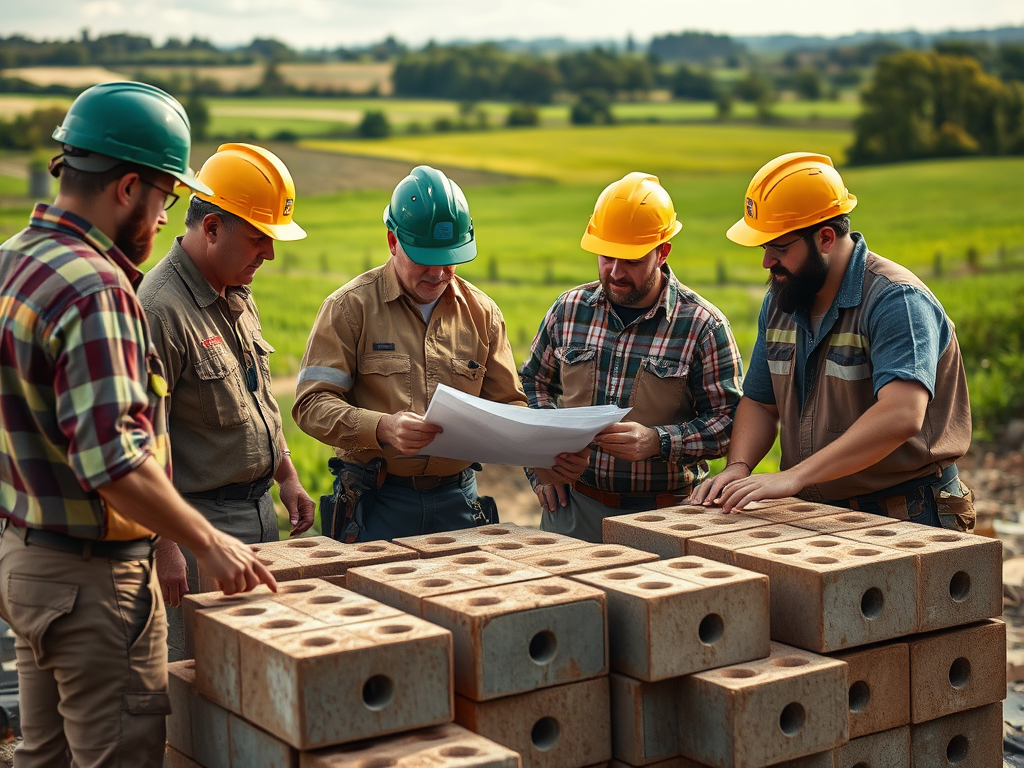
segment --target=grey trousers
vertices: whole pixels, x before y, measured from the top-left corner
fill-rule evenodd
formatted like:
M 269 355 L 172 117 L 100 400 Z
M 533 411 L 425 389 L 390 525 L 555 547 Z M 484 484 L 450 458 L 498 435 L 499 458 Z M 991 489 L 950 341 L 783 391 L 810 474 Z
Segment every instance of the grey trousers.
M 554 513 L 543 511 L 540 526 L 541 530 L 565 535 L 593 543 L 602 543 L 602 522 L 605 517 L 629 513 L 614 507 L 610 507 L 570 489 L 568 506 L 558 507 Z
M 267 492 L 257 501 L 224 501 L 188 499 L 189 503 L 202 514 L 217 529 L 237 538 L 244 543 L 251 544 L 279 540 L 276 514 L 271 494 Z M 168 637 L 168 660 L 173 662 L 186 658 L 185 651 L 183 617 L 181 609 L 167 606 Z M 185 547 L 181 547 L 187 566 L 187 581 L 190 593 L 198 591 L 199 587 L 197 562 L 193 553 Z

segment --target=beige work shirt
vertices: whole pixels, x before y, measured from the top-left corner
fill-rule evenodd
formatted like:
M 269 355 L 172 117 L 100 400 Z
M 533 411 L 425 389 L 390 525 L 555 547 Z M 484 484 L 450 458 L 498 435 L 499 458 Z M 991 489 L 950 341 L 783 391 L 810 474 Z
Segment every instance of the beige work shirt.
M 467 462 L 433 457 L 401 457 L 393 447 L 383 448 L 376 439 L 376 428 L 382 416 L 408 410 L 423 415 L 437 385 L 443 384 L 490 401 L 527 406 L 527 399 L 521 387 L 503 319 L 497 305 L 478 288 L 455 275 L 437 303 L 428 324 L 403 291 L 390 259 L 385 265 L 366 272 L 330 295 L 324 302 L 313 327 L 298 378 L 296 397 L 292 412 L 295 422 L 304 432 L 333 447 L 337 455 L 346 460 L 363 462 L 382 456 L 388 460 L 388 472 L 397 475 L 452 475 L 468 467 Z
M 272 394 L 269 358 L 274 348 L 264 340 L 255 304 L 249 287 L 229 287 L 224 298 L 203 277 L 177 239 L 169 252 L 144 278 L 137 296 L 146 312 L 155 345 L 165 365 L 169 389 L 169 428 L 174 485 L 184 493 L 205 491 L 234 483 L 250 482 L 273 475 L 282 459 L 278 442 L 282 424 L 279 407 Z

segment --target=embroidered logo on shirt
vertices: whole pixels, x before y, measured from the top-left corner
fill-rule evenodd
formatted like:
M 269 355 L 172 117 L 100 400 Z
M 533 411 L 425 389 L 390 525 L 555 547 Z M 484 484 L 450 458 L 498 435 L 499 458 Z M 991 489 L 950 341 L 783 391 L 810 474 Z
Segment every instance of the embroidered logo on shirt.
M 376 342 L 378 343 L 373 343 L 372 347 L 374 351 L 395 351 L 395 344 L 386 342 Z
M 201 345 L 207 348 L 219 344 L 223 344 L 223 338 L 219 335 L 215 335 L 206 338 L 201 341 Z

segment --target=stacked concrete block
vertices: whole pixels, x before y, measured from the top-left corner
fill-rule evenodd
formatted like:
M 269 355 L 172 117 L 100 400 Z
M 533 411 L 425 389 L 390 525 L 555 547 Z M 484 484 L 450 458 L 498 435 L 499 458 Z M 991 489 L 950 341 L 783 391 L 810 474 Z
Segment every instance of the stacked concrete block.
M 798 539 L 810 538 L 816 534 L 806 529 L 782 523 L 747 528 L 691 539 L 687 542 L 687 550 L 689 554 L 733 565 L 736 564 L 736 550 L 773 543 L 777 544 Z
M 849 734 L 851 740 L 864 736 L 907 726 L 910 722 L 910 669 L 909 650 L 906 642 L 895 641 L 887 643 L 835 653 L 833 657 L 846 663 L 848 672 Z
M 612 669 L 643 681 L 664 680 L 711 668 L 764 657 L 769 654 L 768 579 L 761 575 L 701 558 L 685 557 L 656 563 L 579 575 L 575 579 L 604 590 L 608 594 L 609 640 Z
M 635 565 L 658 560 L 658 555 L 624 546 L 579 542 L 572 544 L 541 545 L 541 552 L 537 546 L 524 542 L 507 542 L 486 546 L 484 550 L 532 567 L 537 567 L 555 576 L 567 576 L 612 568 Z
M 193 760 L 172 747 L 166 745 L 164 759 L 163 768 L 205 768 Z
M 456 722 L 521 754 L 524 768 L 582 768 L 604 763 L 611 758 L 608 676 L 604 675 L 590 680 L 544 688 L 526 693 L 480 702 L 461 696 L 456 697 Z
M 559 544 L 572 543 L 577 540 L 558 534 L 540 532 L 535 529 L 521 527 L 512 523 L 499 524 L 433 534 L 399 538 L 395 540 L 396 544 L 414 550 L 423 558 L 430 558 L 446 556 L 478 550 L 489 545 L 514 541 L 525 541 L 540 544 Z
M 681 506 L 657 511 L 615 516 L 604 518 L 602 530 L 604 543 L 618 544 L 657 554 L 661 558 L 672 558 L 690 554 L 687 548 L 688 541 L 699 537 L 769 525 L 770 521 L 739 513 L 727 515 L 697 506 Z
M 720 768 L 757 768 L 832 750 L 848 741 L 846 666 L 843 662 L 773 642 L 768 658 L 690 675 L 680 680 L 678 704 L 680 749 L 683 755 L 695 761 Z M 820 760 L 832 760 L 828 754 Z
M 667 760 L 680 760 L 679 725 L 676 702 L 677 680 L 668 680 L 653 682 L 644 682 L 622 674 L 612 673 L 609 680 L 614 757 L 624 765 L 635 766 L 661 765 Z
M 521 762 L 518 754 L 455 724 L 448 724 L 394 736 L 366 741 L 338 748 L 330 748 L 302 754 L 299 768 L 419 768 L 431 766 L 445 766 L 449 768 L 520 768 Z
M 771 633 L 773 639 L 816 652 L 828 652 L 896 638 L 914 632 L 917 626 L 917 563 L 913 556 L 893 549 L 871 546 L 834 536 L 821 535 L 738 550 L 735 556 L 737 566 L 768 575 L 771 585 Z
M 950 715 L 924 723 L 911 726 L 911 768 L 932 768 L 950 766 L 957 768 L 999 768 L 1002 764 L 1002 745 L 1003 723 L 1002 707 L 999 703 Z
M 422 602 L 429 598 L 503 584 L 547 578 L 551 575 L 546 572 L 487 552 L 471 550 L 457 554 L 401 563 L 382 564 L 353 569 L 348 574 L 348 587 L 352 590 L 411 614 L 422 615 Z
M 788 524 L 822 534 L 839 534 L 843 532 L 866 528 L 876 527 L 897 522 L 896 520 L 868 513 L 821 505 L 813 505 L 820 514 L 816 514 L 791 520 Z
M 834 768 L 909 768 L 911 764 L 911 745 L 910 730 L 907 725 L 897 728 L 855 738 L 851 736 L 851 740 L 834 751 L 833 760 Z

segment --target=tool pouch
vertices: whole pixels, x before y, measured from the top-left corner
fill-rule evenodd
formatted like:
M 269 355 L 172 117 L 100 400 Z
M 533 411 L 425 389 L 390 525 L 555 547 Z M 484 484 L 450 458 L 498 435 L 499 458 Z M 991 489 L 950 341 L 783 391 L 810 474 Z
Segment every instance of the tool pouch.
M 937 488 L 931 488 L 940 524 L 944 528 L 966 533 L 973 532 L 976 520 L 976 515 L 973 502 L 973 492 L 956 477 L 947 484 Z
M 386 464 L 383 458 L 374 459 L 366 463 L 348 462 L 335 457 L 328 461 L 329 470 L 334 477 L 334 493 L 329 496 L 321 496 L 321 523 L 322 533 L 340 542 L 351 543 L 356 540 L 363 525 L 362 515 L 367 503 L 371 500 L 381 485 L 386 474 Z

